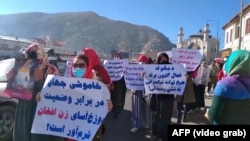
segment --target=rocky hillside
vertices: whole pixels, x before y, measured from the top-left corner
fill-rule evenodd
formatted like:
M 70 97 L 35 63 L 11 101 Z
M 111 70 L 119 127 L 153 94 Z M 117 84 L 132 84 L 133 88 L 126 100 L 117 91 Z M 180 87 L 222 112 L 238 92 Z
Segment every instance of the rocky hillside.
M 132 24 L 122 21 L 117 21 L 113 20 L 100 16 L 95 13 L 91 12 L 80 12 L 78 13 L 58 13 L 54 14 L 40 13 L 26 13 L 7 15 L 0 15 L 0 34 L 5 35 L 18 36 L 23 38 L 27 38 L 32 40 L 37 37 L 50 36 L 53 40 L 64 41 L 66 46 L 70 49 L 74 51 L 78 51 L 84 47 L 93 47 L 98 53 L 102 58 L 106 58 L 110 57 L 110 51 L 115 50 L 137 53 L 145 53 L 151 57 L 155 58 L 157 52 L 162 51 L 171 50 L 175 45 L 169 41 L 169 39 L 159 32 L 149 27 L 136 25 Z

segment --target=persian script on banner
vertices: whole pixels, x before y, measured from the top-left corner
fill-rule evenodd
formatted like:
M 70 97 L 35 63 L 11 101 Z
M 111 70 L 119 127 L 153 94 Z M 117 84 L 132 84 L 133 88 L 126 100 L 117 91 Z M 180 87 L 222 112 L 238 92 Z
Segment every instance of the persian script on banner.
M 92 140 L 101 124 L 102 124 L 108 112 L 107 100 L 110 99 L 110 93 L 106 85 L 99 81 L 95 80 L 79 78 L 65 77 L 60 76 L 48 75 L 47 79 L 41 92 L 41 100 L 42 101 L 38 102 L 34 120 L 31 132 L 34 133 L 54 135 L 72 139 L 80 141 L 92 141 Z
M 135 90 L 144 90 L 144 79 L 141 74 L 142 72 L 143 74 L 144 70 L 143 65 L 131 64 L 125 66 L 125 75 L 124 75 L 126 86 L 128 89 Z
M 186 68 L 186 71 L 194 71 L 201 62 L 202 56 L 202 54 L 200 50 L 194 49 L 187 49 L 177 48 L 173 48 L 172 51 L 173 56 L 172 57 L 172 63 L 175 64 L 184 64 Z
M 144 70 L 145 72 L 144 77 L 145 93 L 148 94 L 170 94 L 182 95 L 184 91 L 186 84 L 186 71 L 183 65 L 181 64 L 163 64 L 159 65 L 144 65 Z
M 118 59 L 116 60 L 105 60 L 104 66 L 108 73 L 112 81 L 117 81 L 121 79 L 124 75 L 124 70 L 125 70 L 124 66 L 128 64 L 128 59 Z

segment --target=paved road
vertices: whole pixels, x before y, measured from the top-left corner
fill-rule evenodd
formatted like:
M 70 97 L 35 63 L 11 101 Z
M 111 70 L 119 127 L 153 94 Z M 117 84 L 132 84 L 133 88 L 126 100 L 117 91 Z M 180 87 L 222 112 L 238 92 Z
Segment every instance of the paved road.
M 125 108 L 122 114 L 119 119 L 116 119 L 114 118 L 112 113 L 109 113 L 105 121 L 106 128 L 106 132 L 102 139 L 102 141 L 153 141 L 153 139 L 147 138 L 146 139 L 146 135 L 151 135 L 151 132 L 145 129 L 141 130 L 140 131 L 133 134 L 129 132 L 131 128 L 130 118 L 131 116 L 131 100 L 130 93 L 128 90 L 126 97 L 126 101 Z M 203 116 L 205 112 L 206 111 L 201 111 L 203 112 L 197 112 L 192 114 L 188 114 L 187 117 L 187 121 L 189 121 L 182 124 L 185 124 L 197 125 L 202 124 L 209 124 L 209 123 Z M 207 107 L 208 106 L 211 104 L 211 97 L 206 97 L 205 103 Z M 176 119 L 173 115 L 172 122 L 174 124 L 176 123 Z
M 112 113 L 109 113 L 106 119 L 105 120 L 106 132 L 103 137 L 101 141 L 153 141 L 153 139 L 148 138 L 144 137 L 147 135 L 151 135 L 151 132 L 145 129 L 133 134 L 129 132 L 131 128 L 130 118 L 131 116 L 131 100 L 130 93 L 128 90 L 126 97 L 126 102 L 124 110 L 119 119 L 116 119 L 114 118 Z M 203 117 L 204 113 L 205 112 L 195 112 L 197 113 L 187 115 L 187 121 L 189 121 L 182 124 L 186 125 L 184 124 L 190 125 L 188 124 L 194 125 L 205 124 L 209 124 L 209 122 Z M 206 97 L 205 102 L 206 106 L 209 106 L 211 103 L 211 97 Z M 174 116 L 172 119 L 172 123 L 174 124 L 176 123 L 176 119 Z

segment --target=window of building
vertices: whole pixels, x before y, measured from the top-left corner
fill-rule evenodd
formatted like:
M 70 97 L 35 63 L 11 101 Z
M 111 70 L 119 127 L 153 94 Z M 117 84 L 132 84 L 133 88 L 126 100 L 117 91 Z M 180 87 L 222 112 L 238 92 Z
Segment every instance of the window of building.
M 232 41 L 232 37 L 233 31 L 231 28 L 230 33 L 230 43 Z
M 17 50 L 20 50 L 21 48 L 21 46 L 20 45 L 16 45 L 13 47 Z
M 239 38 L 239 37 L 240 31 L 239 33 L 240 27 L 238 25 L 239 24 L 235 24 L 238 26 L 235 27 L 235 39 Z
M 8 48 L 8 44 L 0 44 L 0 48 L 4 48 L 4 49 Z
M 226 43 L 228 43 L 228 32 L 226 32 Z
M 246 25 L 245 34 L 246 34 L 250 33 L 250 19 L 249 17 L 246 21 Z

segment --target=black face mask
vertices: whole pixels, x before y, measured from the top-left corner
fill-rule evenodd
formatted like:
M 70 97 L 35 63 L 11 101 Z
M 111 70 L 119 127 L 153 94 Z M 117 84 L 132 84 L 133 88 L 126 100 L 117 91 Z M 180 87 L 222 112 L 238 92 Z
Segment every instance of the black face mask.
M 165 60 L 164 60 L 159 63 L 161 64 L 169 64 L 169 62 Z

